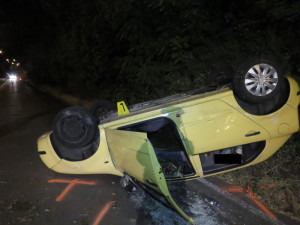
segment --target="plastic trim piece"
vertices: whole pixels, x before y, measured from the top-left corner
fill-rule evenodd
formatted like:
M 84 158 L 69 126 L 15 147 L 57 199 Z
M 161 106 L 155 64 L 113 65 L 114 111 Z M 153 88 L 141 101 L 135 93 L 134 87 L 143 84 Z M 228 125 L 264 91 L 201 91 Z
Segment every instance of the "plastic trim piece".
M 252 133 L 249 134 L 246 134 L 245 137 L 249 137 L 259 135 L 260 133 L 260 131 Z

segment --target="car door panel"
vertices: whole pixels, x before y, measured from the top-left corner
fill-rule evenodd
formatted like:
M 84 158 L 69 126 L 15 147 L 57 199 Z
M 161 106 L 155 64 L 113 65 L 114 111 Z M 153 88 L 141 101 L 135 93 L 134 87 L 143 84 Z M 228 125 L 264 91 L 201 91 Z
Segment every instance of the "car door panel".
M 254 122 L 225 103 L 219 100 L 215 100 L 184 108 L 184 112 L 181 117 L 182 126 L 181 127 L 182 132 L 186 135 L 187 141 L 192 144 L 189 145 L 192 154 L 197 154 L 223 148 L 240 145 L 253 142 L 269 139 L 269 135 L 266 130 Z
M 169 192 L 167 184 L 160 165 L 156 157 L 155 153 L 151 144 L 147 137 L 147 133 L 118 130 L 105 129 L 107 140 L 108 146 L 112 156 L 115 166 L 119 168 L 121 171 L 125 172 L 131 176 L 155 191 L 160 194 L 163 195 L 172 207 L 176 211 L 187 220 L 193 224 L 193 220 L 179 208 L 171 196 Z

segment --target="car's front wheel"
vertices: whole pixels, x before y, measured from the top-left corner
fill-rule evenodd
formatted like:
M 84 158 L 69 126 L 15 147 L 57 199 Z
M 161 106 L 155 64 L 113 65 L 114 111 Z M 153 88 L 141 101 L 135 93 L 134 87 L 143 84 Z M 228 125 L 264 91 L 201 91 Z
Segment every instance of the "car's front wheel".
M 280 94 L 282 89 L 282 85 L 284 85 L 284 77 L 280 68 L 275 63 L 268 60 L 262 59 L 254 59 L 242 65 L 238 70 L 235 76 L 234 75 L 233 86 L 234 90 L 238 97 L 247 102 L 254 103 L 261 103 L 271 99 Z
M 54 120 L 53 125 L 53 138 L 57 140 L 62 144 L 67 147 L 80 147 L 88 145 L 95 137 L 97 130 L 97 123 L 95 118 L 88 110 L 81 107 L 68 107 L 59 112 Z

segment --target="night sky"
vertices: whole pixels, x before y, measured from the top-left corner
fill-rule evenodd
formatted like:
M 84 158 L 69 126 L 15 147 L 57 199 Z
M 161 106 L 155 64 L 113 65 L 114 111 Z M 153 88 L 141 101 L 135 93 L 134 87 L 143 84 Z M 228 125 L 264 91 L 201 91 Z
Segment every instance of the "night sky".
M 13 0 L 11 1 L 1 1 L 0 6 L 0 16 L 1 36 L 0 38 L 1 48 L 5 51 L 12 57 L 21 57 L 24 53 L 27 46 L 31 44 L 31 42 L 35 40 L 45 21 L 45 17 L 42 10 L 41 6 L 38 1 L 30 0 Z

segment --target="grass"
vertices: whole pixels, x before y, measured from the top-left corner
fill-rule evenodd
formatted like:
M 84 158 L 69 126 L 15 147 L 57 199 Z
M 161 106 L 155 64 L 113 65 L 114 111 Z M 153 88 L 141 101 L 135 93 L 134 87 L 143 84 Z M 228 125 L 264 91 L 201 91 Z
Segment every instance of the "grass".
M 269 207 L 276 211 L 282 212 L 288 215 L 296 217 L 300 220 L 300 145 L 300 134 L 296 133 L 285 144 L 280 150 L 267 160 L 257 165 L 250 167 L 219 175 L 219 177 L 232 184 L 244 187 L 250 186 L 256 195 L 260 197 L 263 202 Z M 258 188 L 260 186 L 269 184 L 273 184 L 273 187 L 266 189 Z
M 88 108 L 92 105 L 92 101 L 83 100 L 83 99 L 77 97 L 71 96 L 73 95 L 65 94 L 64 92 L 50 86 L 46 85 L 39 87 L 38 88 L 44 92 L 48 93 L 53 96 L 71 105 L 80 106 Z

